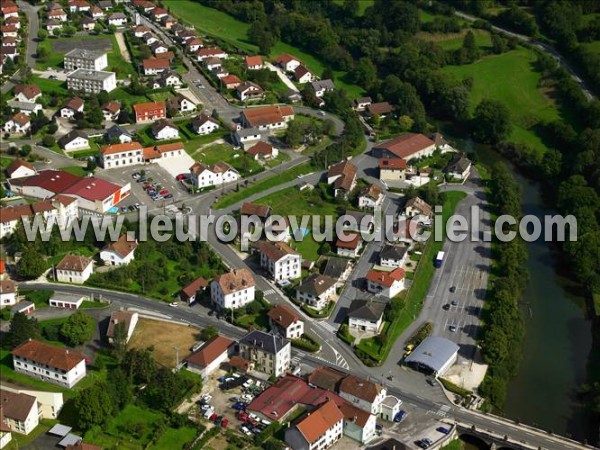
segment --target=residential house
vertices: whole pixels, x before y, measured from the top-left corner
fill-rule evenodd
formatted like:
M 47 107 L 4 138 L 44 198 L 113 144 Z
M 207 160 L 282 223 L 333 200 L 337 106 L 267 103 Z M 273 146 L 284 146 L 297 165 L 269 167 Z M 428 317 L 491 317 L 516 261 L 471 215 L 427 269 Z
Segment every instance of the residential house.
M 342 438 L 343 428 L 344 416 L 333 400 L 328 400 L 315 409 L 308 415 L 303 416 L 296 424 L 285 430 L 285 442 L 294 450 L 319 450 L 329 448 Z
M 165 144 L 161 145 L 153 146 L 143 148 L 143 154 L 144 162 L 148 163 L 151 162 L 155 162 L 161 159 L 166 159 L 174 157 L 183 155 L 185 152 L 184 146 L 182 142 L 175 142 L 173 143 Z
M 62 348 L 35 340 L 28 340 L 16 348 L 11 352 L 13 357 L 13 367 L 16 372 L 25 374 L 33 378 L 37 378 L 50 383 L 57 384 L 64 387 L 71 388 L 86 376 L 86 364 L 84 355 L 70 349 Z
M 276 158 L 279 152 L 278 150 L 271 145 L 263 141 L 260 141 L 245 151 L 250 155 L 256 160 L 265 160 L 269 159 Z
M 463 154 L 456 154 L 453 158 L 449 165 L 443 170 L 447 175 L 456 180 L 465 180 L 469 176 L 472 165 L 471 161 Z
M 90 14 L 92 18 L 98 20 L 98 19 L 102 19 L 105 17 L 105 13 L 104 12 L 101 8 L 97 6 L 93 6 L 90 11 Z
M 343 161 L 343 162 L 330 166 L 327 175 L 327 182 L 329 185 L 333 184 L 334 194 L 337 197 L 341 197 L 345 198 L 356 185 L 356 177 L 357 169 L 355 165 L 348 161 Z
M 38 174 L 34 166 L 27 162 L 23 160 L 19 159 L 14 159 L 11 163 L 7 168 L 6 171 L 8 178 L 17 178 L 30 176 Z
M 392 113 L 393 109 L 392 105 L 386 101 L 387 102 L 372 103 L 366 106 L 366 111 L 367 115 L 372 116 L 370 117 L 377 116 L 383 118 Z
M 19 14 L 19 7 L 13 3 L 6 4 L 6 2 L 2 8 L 2 11 L 3 19 L 6 20 L 9 18 L 18 18 Z
M 155 42 L 150 45 L 150 48 L 153 54 L 156 55 L 163 53 L 168 52 L 168 47 L 159 41 Z
M 13 26 L 17 28 L 18 29 L 22 28 L 21 27 L 20 19 L 17 17 L 13 17 L 7 17 L 9 18 L 5 19 L 4 24 L 8 26 Z
M 19 36 L 19 28 L 13 25 L 4 25 L 0 26 L 0 32 L 3 38 L 7 37 L 11 37 L 18 38 Z
M 358 199 L 358 206 L 362 208 L 369 208 L 373 209 L 381 206 L 385 198 L 383 193 L 381 189 L 375 184 L 371 184 L 360 193 Z
M 289 369 L 291 360 L 291 343 L 285 338 L 281 336 L 268 333 L 258 330 L 251 331 L 239 341 L 239 355 L 243 358 L 253 363 L 256 370 L 277 377 L 281 376 Z
M 351 272 L 353 265 L 351 260 L 344 258 L 331 256 L 333 257 L 328 257 L 322 274 L 336 280 L 336 288 L 341 287 L 348 278 Z
M 67 152 L 72 151 L 86 149 L 90 148 L 89 140 L 86 134 L 79 130 L 73 130 L 68 133 L 64 135 L 57 141 L 60 147 L 67 151 Z
M 245 128 L 257 128 L 260 130 L 275 129 L 286 128 L 288 122 L 294 118 L 294 112 L 293 108 L 289 106 L 273 105 L 265 106 L 245 109 L 241 112 L 240 117 L 242 124 Z
M 96 23 L 97 23 L 95 19 L 88 17 L 83 17 L 80 22 L 81 27 L 83 31 L 93 31 L 95 28 Z
M 3 128 L 4 132 L 12 134 L 23 134 L 30 130 L 31 126 L 31 122 L 29 117 L 26 113 L 19 112 L 14 115 L 4 124 Z
M 138 244 L 137 240 L 128 240 L 127 234 L 124 234 L 119 237 L 117 241 L 108 243 L 100 252 L 100 258 L 106 265 L 113 266 L 117 266 L 126 265 L 133 261 L 135 256 L 134 254 Z
M 117 120 L 121 110 L 121 105 L 118 101 L 110 100 L 101 106 L 102 111 L 104 115 L 104 119 L 107 121 L 113 121 Z
M 182 94 L 179 94 L 174 97 L 169 98 L 167 101 L 167 109 L 170 111 L 176 111 L 182 114 L 188 112 L 195 111 L 197 105 L 188 98 Z
M 431 156 L 436 149 L 435 144 L 432 140 L 421 134 L 407 133 L 377 145 L 372 150 L 373 156 L 380 158 L 401 158 L 407 160 L 414 158 L 419 158 Z
M 404 209 L 405 215 L 410 218 L 420 218 L 424 221 L 426 221 L 432 217 L 433 210 L 431 206 L 419 197 L 413 197 L 406 202 Z
M 134 28 L 133 32 L 135 37 L 140 38 L 141 38 L 146 34 L 151 32 L 151 30 L 148 26 L 144 25 L 138 25 Z
M 154 58 L 150 58 L 144 59 L 142 63 L 142 67 L 144 75 L 155 75 L 170 70 L 170 62 L 166 59 Z
M 239 173 L 228 164 L 223 162 L 219 162 L 212 165 L 208 166 L 197 161 L 190 169 L 194 186 L 199 189 L 231 182 L 238 180 L 240 177 Z
M 147 46 L 151 46 L 153 44 L 157 42 L 159 42 L 159 40 L 154 34 L 150 33 L 147 33 L 143 35 L 141 39 Z
M 273 280 L 278 281 L 300 278 L 301 274 L 301 255 L 284 242 L 273 242 L 264 240 L 260 242 L 258 247 L 260 255 L 260 262 L 261 268 L 265 269 Z
M 358 257 L 363 243 L 361 235 L 358 233 L 345 233 L 345 239 L 338 238 L 336 242 L 337 254 L 341 256 L 349 257 L 354 258 Z
M 110 0 L 102 0 L 98 1 L 98 6 L 104 10 L 110 10 L 113 8 L 112 1 Z
M 11 392 L 2 388 L 0 391 L 0 404 L 4 422 L 12 432 L 16 432 L 22 434 L 27 435 L 35 429 L 39 425 L 40 413 L 36 397 L 27 394 Z
M 304 323 L 298 314 L 294 312 L 291 308 L 285 305 L 275 305 L 268 311 L 269 323 L 270 329 L 275 332 L 288 339 L 299 339 L 304 333 Z
M 262 135 L 261 129 L 254 128 L 247 128 L 237 129 L 232 135 L 232 139 L 235 144 L 240 147 L 244 148 L 248 145 L 252 145 L 261 139 Z
M 20 84 L 15 86 L 14 91 L 14 100 L 21 102 L 27 102 L 34 103 L 42 95 L 42 91 L 37 85 L 29 84 Z
M 285 72 L 293 72 L 296 68 L 302 64 L 300 60 L 288 54 L 284 54 L 277 56 L 274 60 L 275 64 L 282 68 Z
M 18 55 L 19 57 L 19 51 L 16 46 L 10 46 L 2 45 L 0 48 L 0 60 L 5 61 L 6 61 L 8 57 L 10 59 L 14 61 L 14 60 Z
M 146 122 L 153 121 L 166 118 L 166 105 L 165 101 L 158 101 L 154 102 L 139 103 L 134 105 L 133 107 L 136 119 L 136 123 Z
M 251 56 L 246 56 L 245 61 L 245 66 L 247 70 L 260 70 L 264 68 L 264 64 L 263 61 L 262 56 L 258 55 L 253 55 Z
M 68 18 L 67 14 L 61 9 L 58 9 L 50 11 L 47 14 L 48 19 L 51 20 L 55 20 L 59 22 L 65 22 L 69 19 Z
M 186 358 L 187 369 L 200 375 L 205 380 L 227 360 L 233 354 L 235 347 L 235 342 L 228 338 L 217 335 L 205 342 L 201 347 Z
M 169 70 L 163 70 L 156 78 L 153 83 L 153 88 L 156 89 L 163 88 L 167 88 L 171 87 L 177 89 L 181 87 L 183 83 L 182 83 L 181 79 L 178 75 L 173 72 Z
M 155 7 L 148 14 L 150 18 L 157 22 L 161 20 L 163 17 L 167 17 L 168 15 L 168 11 L 162 8 L 156 7 Z
M 387 395 L 384 399 L 381 405 L 381 410 L 380 417 L 385 420 L 392 422 L 396 416 L 400 411 L 400 407 L 403 401 L 392 395 Z
M 91 8 L 91 6 L 87 1 L 83 0 L 69 0 L 68 3 L 69 11 L 73 13 L 74 12 L 89 12 Z
M 381 411 L 381 404 L 388 393 L 385 388 L 379 384 L 359 377 L 354 375 L 349 375 L 340 382 L 339 389 L 339 395 L 346 400 L 359 408 L 369 412 L 375 415 L 379 415 Z
M 125 143 L 102 146 L 100 150 L 100 166 L 106 169 L 140 164 L 143 162 L 143 149 L 140 143 L 136 142 L 127 142 Z
M 406 179 L 407 165 L 407 160 L 400 158 L 381 158 L 378 160 L 379 174 L 379 179 L 385 182 L 392 181 L 390 182 L 403 181 Z
M 332 301 L 336 292 L 336 280 L 324 275 L 316 274 L 311 274 L 296 288 L 296 299 L 306 303 L 314 309 L 320 311 L 327 307 L 330 301 Z
M 406 259 L 408 248 L 408 246 L 404 245 L 385 244 L 380 252 L 379 257 L 380 265 L 386 267 L 396 268 L 401 267 L 404 263 Z
M 118 125 L 114 125 L 105 132 L 104 137 L 105 142 L 110 143 L 122 143 L 120 144 L 132 142 L 133 138 L 131 134 L 129 133 L 123 128 Z
M 384 322 L 384 312 L 386 307 L 386 303 L 380 301 L 370 300 L 361 300 L 357 299 L 352 302 L 349 308 L 348 313 L 349 326 L 350 330 L 356 330 L 361 332 L 365 332 L 377 334 L 380 332 Z
M 101 71 L 108 66 L 107 53 L 103 51 L 87 50 L 85 49 L 77 48 L 70 51 L 64 55 L 64 61 L 63 61 L 65 70 L 70 71 L 74 71 L 80 69 L 84 69 L 94 71 Z
M 310 71 L 306 66 L 300 65 L 293 71 L 293 75 L 296 82 L 300 84 L 311 83 L 317 78 L 315 74 Z
M 161 24 L 165 29 L 169 30 L 178 23 L 176 19 L 174 17 L 170 16 L 165 16 L 160 19 Z
M 203 113 L 197 116 L 191 121 L 191 125 L 192 129 L 196 134 L 203 135 L 207 135 L 220 128 L 218 121 L 211 117 Z
M 229 75 L 220 79 L 221 84 L 228 90 L 235 89 L 242 83 L 240 79 L 235 75 Z
M 36 114 L 42 111 L 42 105 L 38 103 L 22 102 L 12 100 L 7 102 L 7 105 L 13 109 L 27 115 L 27 116 L 31 116 L 32 114 Z
M 50 19 L 46 21 L 46 29 L 50 35 L 51 34 L 53 33 L 55 29 L 61 29 L 62 27 L 62 22 L 58 20 L 52 19 Z
M 68 254 L 64 256 L 62 260 L 55 266 L 55 272 L 56 280 L 60 282 L 79 284 L 83 284 L 91 275 L 93 271 L 93 259 L 84 256 Z
M 0 280 L 0 308 L 4 308 L 6 306 L 11 306 L 17 304 L 17 299 L 18 287 L 17 283 L 9 279 Z M 3 222 L 6 220 L 3 216 L 2 220 Z
M 351 438 L 362 444 L 368 443 L 377 437 L 377 416 L 354 405 L 347 402 L 345 402 L 338 406 L 344 416 L 343 431 L 344 436 Z
M 260 86 L 255 83 L 249 81 L 245 81 L 236 87 L 236 94 L 238 98 L 242 101 L 261 99 L 264 97 L 264 90 Z
M 367 107 L 369 105 L 373 102 L 372 101 L 371 97 L 359 97 L 354 100 L 354 109 L 359 112 L 364 111 Z
M 138 313 L 130 311 L 115 311 L 111 313 L 106 334 L 107 339 L 110 344 L 113 344 L 115 339 L 115 331 L 118 326 L 123 326 L 125 329 L 125 344 L 129 342 L 133 334 L 139 318 Z
M 188 52 L 193 53 L 197 52 L 199 49 L 203 47 L 203 43 L 202 40 L 196 37 L 191 37 L 193 38 L 189 39 L 185 42 L 185 46 L 188 51 Z
M 152 134 L 156 140 L 171 140 L 179 138 L 179 131 L 177 127 L 171 122 L 165 119 L 162 119 L 157 121 L 152 124 L 151 129 Z
M 117 27 L 121 27 L 126 25 L 127 23 L 127 16 L 124 14 L 120 12 L 116 12 L 111 14 L 108 18 L 108 23 L 109 25 L 113 25 Z
M 221 67 L 223 64 L 220 58 L 212 56 L 208 57 L 206 57 L 203 61 L 203 63 L 207 70 L 212 71 Z
M 248 269 L 243 268 L 239 269 L 235 269 L 229 272 L 216 277 L 211 283 L 211 299 L 213 303 L 221 309 L 237 309 L 242 307 L 255 300 L 255 282 L 251 273 Z
M 241 218 L 247 218 L 254 217 L 259 218 L 263 225 L 264 225 L 270 216 L 272 212 L 270 207 L 265 205 L 261 205 L 253 203 L 248 202 L 244 202 L 240 209 L 240 214 Z
M 326 79 L 324 80 L 314 81 L 310 83 L 310 87 L 314 94 L 318 98 L 322 98 L 326 92 L 335 90 L 335 85 L 331 79 Z
M 203 62 L 206 58 L 213 57 L 224 59 L 228 58 L 228 54 L 219 48 L 215 47 L 213 48 L 202 48 L 195 53 L 199 62 Z
M 60 110 L 59 113 L 60 117 L 69 119 L 73 119 L 76 113 L 82 113 L 84 109 L 84 100 L 79 97 L 71 97 Z
M 368 271 L 366 275 L 367 285 L 367 290 L 373 294 L 377 294 L 389 299 L 393 298 L 401 292 L 404 288 L 406 273 L 402 268 L 397 268 L 389 272 L 383 271 L 379 271 L 372 269 Z
M 100 71 L 83 69 L 79 69 L 72 72 L 67 75 L 67 89 L 75 91 L 79 91 L 90 94 L 96 94 L 102 91 L 110 92 L 116 88 L 116 75 L 114 72 Z
M 208 286 L 208 282 L 202 277 L 198 277 L 182 289 L 180 293 L 180 299 L 190 305 L 195 302 L 199 293 L 204 292 Z

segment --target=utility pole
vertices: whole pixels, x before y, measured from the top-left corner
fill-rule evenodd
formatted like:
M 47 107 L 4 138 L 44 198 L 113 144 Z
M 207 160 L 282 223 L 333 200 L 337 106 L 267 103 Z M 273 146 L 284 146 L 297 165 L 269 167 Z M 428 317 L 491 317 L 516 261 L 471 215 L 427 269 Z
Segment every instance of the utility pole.
M 179 365 L 179 347 L 177 346 L 173 346 L 173 347 L 176 351 L 176 369 L 178 369 Z

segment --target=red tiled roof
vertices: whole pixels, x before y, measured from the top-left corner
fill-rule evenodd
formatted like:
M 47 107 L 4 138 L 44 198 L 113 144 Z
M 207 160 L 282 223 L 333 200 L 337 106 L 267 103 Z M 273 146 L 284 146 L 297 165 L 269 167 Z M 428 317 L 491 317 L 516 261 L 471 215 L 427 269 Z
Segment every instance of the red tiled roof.
M 272 105 L 268 106 L 246 109 L 242 113 L 251 127 L 276 123 L 284 121 L 284 117 L 294 115 L 294 111 L 292 107 L 284 106 Z
M 121 186 L 115 184 L 99 178 L 92 177 L 90 178 L 85 178 L 78 181 L 63 192 L 65 194 L 75 195 L 90 201 L 103 201 L 121 189 Z
M 167 59 L 153 58 L 143 59 L 143 68 L 146 69 L 168 69 L 169 67 L 169 62 Z
M 397 268 L 390 272 L 378 271 L 372 269 L 367 272 L 366 279 L 376 284 L 382 285 L 387 287 L 391 287 L 395 281 L 399 281 L 405 278 L 405 272 L 402 268 Z
M 225 352 L 234 344 L 234 341 L 225 337 L 217 335 L 208 341 L 197 351 L 191 354 L 187 359 L 188 363 L 192 363 L 202 367 L 206 367 Z
M 336 243 L 336 247 L 354 250 L 358 247 L 362 239 L 359 233 L 345 233 L 349 236 L 352 236 L 352 239 L 344 241 L 340 239 L 338 239 Z
M 253 146 L 247 150 L 247 153 L 254 156 L 257 155 L 271 155 L 273 152 L 273 147 L 269 144 L 263 141 L 259 141 Z
M 108 327 L 107 329 L 106 336 L 110 338 L 114 336 L 114 330 L 115 326 L 119 323 L 123 323 L 126 325 L 126 329 L 129 329 L 130 324 L 134 314 L 136 313 L 129 311 L 115 311 L 111 313 Z
M 406 159 L 417 152 L 426 148 L 434 145 L 433 141 L 427 137 L 421 134 L 408 133 L 382 143 L 374 147 L 376 149 L 381 149 L 386 150 L 392 153 L 397 157 Z
M 380 158 L 379 161 L 379 170 L 406 170 L 407 166 L 407 160 L 400 158 Z
M 36 186 L 45 189 L 54 193 L 62 193 L 69 187 L 82 178 L 61 170 L 44 170 L 35 175 L 17 180 L 13 182 L 23 186 Z
M 307 416 L 296 425 L 297 428 L 302 434 L 308 443 L 312 444 L 315 442 L 337 423 L 343 420 L 344 416 L 333 400 L 328 400 Z
M 240 84 L 241 82 L 241 80 L 235 75 L 228 75 L 222 78 L 221 77 L 221 82 L 225 85 L 227 86 L 233 84 Z
M 5 280 L 0 280 L 0 293 L 5 294 L 7 294 L 16 293 L 17 289 L 17 284 L 13 281 L 9 279 Z
M 141 150 L 143 148 L 139 142 L 128 142 L 126 143 L 109 145 L 101 147 L 100 152 L 104 155 L 114 154 L 119 153 L 131 151 Z
M 199 290 L 208 287 L 208 283 L 203 277 L 199 277 L 190 283 L 181 290 L 184 295 L 188 298 L 192 297 Z
M 111 100 L 103 105 L 102 104 L 102 109 L 114 114 L 120 111 L 121 105 L 118 101 Z
M 282 258 L 287 255 L 297 255 L 298 253 L 292 248 L 284 242 L 260 241 L 258 244 L 260 252 L 266 255 L 267 259 L 276 261 Z
M 224 51 L 217 47 L 213 47 L 215 48 L 203 48 L 197 51 L 196 55 L 200 57 L 204 57 L 216 55 L 225 53 Z
M 329 168 L 327 176 L 330 177 L 336 176 L 340 176 L 334 183 L 334 188 L 339 189 L 350 190 L 356 178 L 357 168 L 355 165 L 348 161 L 344 161 Z
M 56 265 L 56 270 L 66 270 L 78 272 L 83 272 L 93 261 L 92 259 L 84 256 L 76 255 L 65 255 L 63 259 Z
M 349 375 L 341 381 L 339 388 L 339 393 L 343 392 L 372 403 L 382 391 L 382 386 L 378 384 L 356 376 L 354 375 Z
M 77 111 L 84 105 L 84 100 L 79 97 L 73 97 L 66 103 L 65 103 L 64 107 L 67 108 Z
M 29 340 L 16 348 L 12 351 L 12 355 L 31 360 L 39 364 L 46 365 L 50 367 L 66 371 L 70 371 L 72 369 L 83 360 L 85 360 L 85 356 L 78 352 L 72 350 L 61 348 L 35 340 Z
M 262 56 L 258 55 L 253 55 L 255 56 L 247 56 L 245 59 L 245 63 L 247 67 L 249 67 L 257 65 L 263 65 L 263 61 Z
M 255 285 L 254 279 L 250 271 L 244 267 L 240 269 L 235 269 L 230 272 L 221 275 L 215 278 L 215 282 L 220 286 L 224 295 L 244 289 L 247 289 Z
M 122 257 L 126 257 L 137 248 L 138 244 L 136 241 L 128 241 L 126 234 L 122 234 L 117 241 L 111 242 L 106 246 L 104 250 L 112 250 L 118 254 Z
M 255 215 L 262 218 L 266 218 L 270 215 L 271 209 L 269 206 L 252 203 L 248 202 L 243 202 L 242 206 L 240 211 L 242 215 L 246 215 L 248 216 Z
M 387 102 L 381 102 L 377 103 L 374 103 L 367 105 L 367 111 L 372 114 L 386 114 L 392 112 L 393 108 L 392 105 Z
M 295 60 L 296 61 L 301 62 L 300 59 L 288 54 L 282 54 L 275 57 L 274 62 L 278 64 L 287 64 L 287 63 Z
M 270 309 L 268 313 L 268 316 L 271 320 L 285 329 L 286 329 L 295 322 L 300 320 L 300 317 L 289 307 L 285 305 L 276 305 Z
M 21 112 L 19 112 L 12 116 L 11 120 L 17 123 L 22 126 L 23 126 L 30 122 L 30 120 L 29 116 Z
M 160 109 L 165 110 L 165 101 L 157 101 L 155 102 L 148 102 L 135 104 L 133 107 L 136 114 L 137 115 L 143 114 L 147 112 L 152 112 Z

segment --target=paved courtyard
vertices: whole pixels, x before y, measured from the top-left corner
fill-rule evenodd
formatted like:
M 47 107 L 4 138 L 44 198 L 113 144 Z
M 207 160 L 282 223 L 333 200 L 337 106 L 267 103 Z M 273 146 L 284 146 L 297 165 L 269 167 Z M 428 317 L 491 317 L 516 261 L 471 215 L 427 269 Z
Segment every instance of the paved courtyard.
M 59 53 L 66 53 L 74 49 L 96 50 L 111 51 L 112 49 L 112 43 L 110 38 L 99 37 L 97 38 L 93 38 L 79 39 L 75 38 L 58 40 L 52 43 L 52 51 Z

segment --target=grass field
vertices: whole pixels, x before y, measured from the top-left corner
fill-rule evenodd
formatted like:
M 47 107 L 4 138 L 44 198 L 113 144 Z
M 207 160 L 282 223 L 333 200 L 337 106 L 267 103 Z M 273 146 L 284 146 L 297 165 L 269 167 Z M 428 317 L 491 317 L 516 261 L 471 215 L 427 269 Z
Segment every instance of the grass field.
M 457 33 L 448 33 L 450 34 L 439 33 L 419 32 L 416 36 L 420 39 L 427 41 L 435 42 L 439 46 L 445 50 L 454 50 L 458 49 L 462 46 L 464 37 L 470 29 L 464 29 Z M 484 30 L 472 29 L 475 36 L 476 45 L 482 49 L 491 48 L 492 45 L 490 32 Z
M 202 32 L 215 37 L 234 46 L 251 53 L 258 53 L 258 47 L 249 42 L 247 35 L 249 24 L 240 21 L 220 11 L 189 0 L 165 0 L 164 3 L 174 15 L 186 22 L 193 25 Z M 282 53 L 289 53 L 299 58 L 313 71 L 318 74 L 322 73 L 325 67 L 322 61 L 310 54 L 298 48 L 279 41 L 274 46 L 269 56 L 272 57 Z M 351 83 L 347 80 L 347 73 L 338 71 L 334 72 L 336 85 L 347 90 L 351 97 L 360 96 L 363 92 L 362 88 Z M 370 0 L 364 1 L 369 4 Z
M 600 55 L 600 41 L 595 41 L 590 43 L 586 43 L 580 44 L 585 48 L 594 52 L 595 53 Z
M 174 95 L 170 92 L 152 92 L 148 94 L 149 98 L 154 101 L 165 101 L 170 98 L 174 97 Z
M 461 441 L 459 439 L 455 439 L 448 444 L 441 448 L 441 450 L 463 450 L 464 448 Z
M 209 165 L 222 161 L 228 163 L 239 172 L 244 177 L 249 175 L 258 173 L 264 170 L 262 166 L 255 160 L 242 151 L 235 151 L 231 145 L 227 144 L 215 144 L 204 148 L 192 155 L 197 160 L 208 165 Z
M 67 166 L 69 167 L 64 167 L 60 168 L 60 169 L 77 176 L 83 177 L 87 176 L 87 172 L 83 167 L 77 166 Z
M 42 90 L 45 95 L 55 94 L 58 96 L 66 96 L 68 92 L 67 87 L 66 81 L 54 80 L 47 79 L 39 77 L 34 75 L 32 78 L 32 83 L 38 86 Z
M 566 120 L 568 115 L 558 109 L 553 100 L 539 88 L 541 74 L 533 71 L 532 66 L 535 56 L 529 51 L 525 49 L 517 49 L 501 55 L 489 56 L 473 64 L 461 66 L 446 66 L 443 70 L 456 76 L 460 79 L 472 77 L 474 82 L 470 101 L 472 111 L 483 98 L 499 100 L 506 104 L 510 111 L 515 125 L 509 139 L 514 142 L 528 144 L 542 153 L 546 148 L 541 138 L 535 131 L 535 126 L 542 121 L 550 121 L 561 118 Z
M 199 330 L 195 328 L 168 322 L 148 319 L 139 319 L 139 320 L 128 347 L 137 348 L 145 348 L 150 346 L 154 346 L 154 357 L 159 363 L 169 367 L 175 367 L 176 361 L 176 353 L 174 347 L 176 346 L 180 348 L 179 355 L 180 361 L 190 354 L 190 348 L 199 340 Z
M 192 441 L 196 435 L 196 430 L 191 427 L 184 427 L 177 429 L 168 429 L 158 440 L 155 445 L 150 446 L 150 450 L 163 450 L 182 449 L 186 447 L 186 445 Z
M 359 6 L 358 16 L 363 16 L 366 9 L 374 4 L 374 0 L 358 0 Z M 343 4 L 344 0 L 333 0 L 334 3 L 339 4 Z
M 122 88 L 118 88 L 112 91 L 111 91 L 109 95 L 111 99 L 116 100 L 127 103 L 130 105 L 136 103 L 146 102 L 150 101 L 149 98 L 144 95 L 133 95 L 128 92 Z

